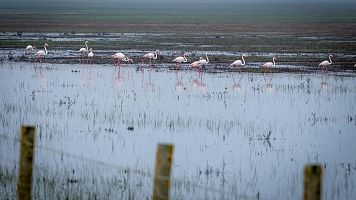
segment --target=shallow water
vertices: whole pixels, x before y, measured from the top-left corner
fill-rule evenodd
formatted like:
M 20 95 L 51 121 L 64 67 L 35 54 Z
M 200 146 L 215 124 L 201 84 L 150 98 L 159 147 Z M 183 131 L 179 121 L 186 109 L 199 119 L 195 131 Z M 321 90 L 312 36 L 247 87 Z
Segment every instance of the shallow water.
M 35 69 L 32 63 L 0 63 L 1 112 L 0 143 L 1 174 L 17 174 L 19 128 L 23 124 L 32 124 L 37 126 L 36 144 L 34 196 L 39 199 L 72 197 L 99 197 L 107 199 L 130 198 L 142 199 L 151 196 L 156 145 L 160 143 L 174 143 L 174 154 L 171 195 L 172 199 L 234 199 L 238 198 L 255 199 L 302 199 L 303 165 L 310 163 L 320 163 L 324 166 L 323 199 L 351 199 L 356 196 L 356 160 L 354 155 L 356 138 L 356 77 L 352 74 L 303 74 L 201 73 L 193 71 L 179 71 L 163 69 L 146 69 L 142 71 L 124 65 L 118 70 L 109 65 L 73 65 L 37 64 Z M 6 180 L 0 180 L 0 197 L 15 197 L 16 179 Z M 57 182 L 51 185 L 40 177 Z

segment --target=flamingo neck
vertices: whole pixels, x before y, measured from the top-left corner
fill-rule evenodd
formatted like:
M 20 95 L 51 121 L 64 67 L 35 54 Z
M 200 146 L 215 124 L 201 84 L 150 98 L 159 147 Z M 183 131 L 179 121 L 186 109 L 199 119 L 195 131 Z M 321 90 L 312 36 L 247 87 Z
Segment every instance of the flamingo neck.
M 275 58 L 273 58 L 273 66 L 275 66 Z
M 45 53 L 46 56 L 48 52 L 46 46 L 46 45 L 44 45 Z
M 329 56 L 329 57 L 330 62 L 328 63 L 332 64 L 331 56 Z
M 156 50 L 155 55 L 153 58 L 153 59 L 157 59 L 157 52 Z
M 87 52 L 88 51 L 88 47 L 87 43 L 85 43 L 86 47 Z
M 185 53 L 183 56 L 183 59 L 184 57 L 183 62 L 187 62 L 187 58 L 185 57 Z
M 244 56 L 242 54 L 242 61 L 243 61 L 242 65 L 246 65 L 245 64 Z
M 208 64 L 209 62 L 209 60 L 207 55 L 206 53 L 206 58 Z

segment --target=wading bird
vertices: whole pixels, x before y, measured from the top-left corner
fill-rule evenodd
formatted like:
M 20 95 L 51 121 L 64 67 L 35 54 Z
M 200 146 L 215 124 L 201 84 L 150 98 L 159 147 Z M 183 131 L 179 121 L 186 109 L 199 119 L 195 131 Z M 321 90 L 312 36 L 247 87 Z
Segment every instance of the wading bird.
M 86 41 L 85 40 L 85 44 L 86 48 L 80 48 L 79 51 L 79 61 L 81 62 L 82 59 L 84 59 L 84 55 L 87 51 L 88 53 L 88 45 L 86 45 L 90 42 Z
M 205 59 L 202 57 L 200 57 L 199 61 L 194 61 L 194 62 L 190 64 L 192 68 L 193 67 L 198 67 L 202 68 L 203 67 L 208 63 L 209 63 L 209 59 L 208 58 L 207 53 L 204 55 L 206 55 L 206 59 Z
M 42 59 L 46 56 L 48 52 L 46 47 L 48 47 L 48 45 L 46 42 L 44 46 L 45 51 L 41 50 L 38 51 L 35 55 L 35 63 L 37 60 L 41 60 L 39 61 L 42 62 Z
M 112 60 L 115 68 L 116 64 L 119 68 L 121 64 L 121 61 L 128 62 L 134 63 L 133 62 L 133 60 L 128 58 L 129 57 L 127 57 L 122 53 L 117 53 L 111 56 L 112 58 Z M 117 63 L 114 61 L 117 60 Z
M 202 58 L 200 58 L 199 62 L 199 66 L 202 67 L 203 67 L 207 64 L 209 63 L 209 59 L 208 58 L 207 53 L 205 53 L 206 59 Z
M 156 49 L 155 54 L 151 52 L 144 55 L 143 58 L 142 63 L 142 65 L 145 59 L 149 59 L 149 63 L 151 66 L 151 60 L 153 59 L 157 59 L 157 55 L 159 54 L 159 50 L 157 50 Z
M 328 71 L 327 66 L 331 65 L 332 63 L 331 57 L 334 57 L 331 55 L 329 55 L 329 61 L 326 60 L 321 62 L 318 66 L 320 67 L 324 70 Z
M 173 62 L 176 62 L 176 66 L 177 68 L 180 67 L 182 62 L 185 62 L 183 63 L 187 62 L 187 58 L 185 57 L 186 55 L 187 54 L 183 53 L 183 57 L 181 56 L 174 59 Z
M 230 66 L 231 67 L 237 67 L 241 73 L 241 66 L 244 66 L 245 64 L 244 55 L 242 55 L 242 62 L 241 60 L 237 60 L 233 62 Z
M 31 45 L 28 45 L 25 50 L 25 55 L 29 53 L 30 52 L 32 52 L 35 48 L 36 50 L 36 47 Z
M 198 61 L 195 61 L 190 64 L 191 67 L 199 67 L 199 65 L 200 61 L 204 59 L 203 57 L 200 57 Z
M 89 63 L 90 60 L 90 64 L 92 64 L 92 60 L 94 55 L 92 51 L 92 48 L 89 49 L 89 50 L 87 63 Z
M 193 67 L 198 67 L 199 66 L 199 62 L 200 60 L 199 61 L 195 61 L 190 64 L 192 68 Z M 201 57 L 200 57 L 200 59 L 204 59 Z
M 262 67 L 266 68 L 265 69 L 264 73 L 266 73 L 268 68 L 270 68 L 274 66 L 275 66 L 275 60 L 277 60 L 274 56 L 272 60 L 274 61 L 272 62 L 267 62 L 262 65 Z

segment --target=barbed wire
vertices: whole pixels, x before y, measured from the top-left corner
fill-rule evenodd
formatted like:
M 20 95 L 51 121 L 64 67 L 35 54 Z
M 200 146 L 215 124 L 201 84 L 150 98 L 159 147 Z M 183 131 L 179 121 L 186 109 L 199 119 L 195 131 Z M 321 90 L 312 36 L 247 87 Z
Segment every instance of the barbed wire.
M 36 153 L 40 149 L 60 156 L 64 156 L 85 162 L 89 162 L 97 165 L 111 168 L 119 171 L 125 173 L 130 173 L 146 177 L 152 178 L 153 182 L 153 177 L 152 173 L 148 172 L 144 172 L 143 170 L 137 169 L 132 170 L 128 167 L 119 166 L 117 165 L 98 160 L 74 154 L 46 146 L 40 144 L 36 144 Z M 180 179 L 177 177 L 170 177 L 172 185 L 183 185 L 183 187 L 187 187 L 192 188 L 199 189 L 215 193 L 223 194 L 228 197 L 235 198 L 252 199 L 256 199 L 255 197 L 251 197 L 244 195 L 235 193 L 233 189 L 227 188 L 228 189 L 221 188 L 217 188 L 210 186 L 204 185 L 193 181 Z M 19 143 L 21 142 L 19 138 L 15 138 L 4 134 L 0 134 L 0 138 L 10 140 Z M 12 158 L 12 159 L 5 157 L 1 157 L 12 163 L 18 160 Z M 169 178 L 168 176 L 163 178 Z
M 128 167 L 119 166 L 117 165 L 98 160 L 78 155 L 67 152 L 60 150 L 48 147 L 40 144 L 36 144 L 35 146 L 37 152 L 39 148 L 45 151 L 50 152 L 57 155 L 64 156 L 87 162 L 90 162 L 99 165 L 115 169 L 121 171 L 125 173 L 131 173 L 140 175 L 148 177 L 152 177 L 152 174 L 148 172 L 144 172 L 143 170 L 137 169 L 133 170 Z M 1 134 L 0 135 L 1 138 L 8 139 L 12 141 L 20 143 L 20 139 L 14 138 L 7 135 Z
M 191 188 L 196 188 L 207 191 L 220 194 L 224 194 L 224 196 L 232 198 L 243 199 L 256 199 L 256 197 L 246 196 L 248 195 L 243 194 L 239 194 L 234 190 L 231 188 L 218 188 L 211 186 L 201 184 L 197 182 L 186 180 L 180 180 L 180 179 L 176 177 L 171 177 L 172 185 L 176 184 L 183 185 L 183 187 L 189 187 L 191 191 L 193 189 Z
M 41 145 L 37 145 L 37 147 L 48 152 L 62 156 L 64 155 L 65 156 L 76 159 L 82 161 L 93 163 L 97 165 L 103 166 L 115 169 L 122 172 L 126 173 L 130 173 L 147 177 L 152 177 L 152 174 L 148 172 L 144 172 L 144 171 L 139 169 L 135 169 L 133 170 L 128 167 L 119 166 L 114 164 L 90 158 L 66 152 L 62 150 L 59 150 L 45 146 Z

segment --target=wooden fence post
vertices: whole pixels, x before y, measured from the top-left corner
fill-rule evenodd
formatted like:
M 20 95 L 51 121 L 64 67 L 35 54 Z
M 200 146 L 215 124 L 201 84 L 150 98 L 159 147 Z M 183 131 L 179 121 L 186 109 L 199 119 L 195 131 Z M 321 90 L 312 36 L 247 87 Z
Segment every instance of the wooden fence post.
M 31 126 L 21 126 L 21 141 L 20 150 L 19 173 L 19 177 L 17 187 L 17 199 L 22 200 L 31 200 L 32 180 L 33 165 L 34 155 L 33 157 L 34 145 L 35 141 L 34 140 L 35 131 L 35 127 Z
M 157 148 L 156 159 L 155 173 L 154 180 L 153 200 L 169 200 L 170 176 L 172 163 L 173 155 L 172 156 L 173 150 L 173 145 L 171 144 L 159 144 Z
M 322 166 L 317 164 L 318 165 L 313 164 L 315 165 L 306 165 L 304 169 L 304 200 L 320 200 L 321 198 L 322 192 Z

